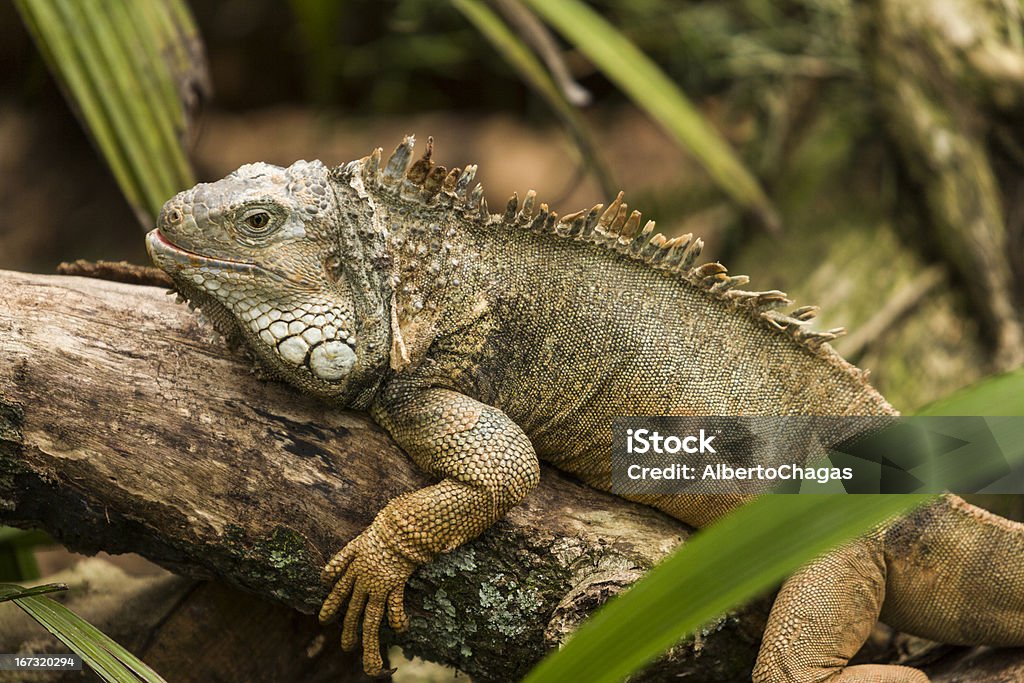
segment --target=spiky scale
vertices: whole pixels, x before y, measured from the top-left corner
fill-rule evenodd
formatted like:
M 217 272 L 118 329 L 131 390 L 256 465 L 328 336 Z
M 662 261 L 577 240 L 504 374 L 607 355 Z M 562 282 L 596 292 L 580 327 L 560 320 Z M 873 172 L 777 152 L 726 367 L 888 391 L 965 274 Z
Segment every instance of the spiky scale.
M 669 240 L 666 245 L 669 250 L 678 253 L 682 253 L 689 246 L 693 239 L 692 233 L 685 233 L 687 234 L 680 235 Z
M 678 267 L 692 242 L 692 234 L 687 233 L 683 235 L 675 237 L 667 242 L 664 248 L 665 253 L 662 259 L 663 263 L 668 267 Z
M 443 166 L 439 165 L 430 170 L 423 184 L 424 189 L 428 195 L 433 195 L 439 192 L 444 182 L 447 175 L 447 169 Z
M 650 219 L 639 233 L 634 239 L 635 244 L 638 240 L 641 247 L 646 245 L 653 238 L 653 234 L 656 226 L 656 222 Z
M 663 264 L 669 260 L 673 252 L 677 247 L 687 236 L 682 236 L 671 238 L 667 238 L 663 235 L 659 235 L 657 239 L 652 239 L 652 244 L 657 243 L 657 251 L 651 254 L 648 262 L 653 265 Z
M 693 282 L 699 286 L 707 290 L 712 290 L 717 285 L 727 280 L 729 276 L 724 274 L 717 274 L 698 279 L 694 279 Z
M 557 234 L 565 236 L 575 237 L 582 231 L 585 211 L 581 210 L 576 212 L 562 216 L 559 220 L 555 228 Z
M 580 239 L 583 235 L 586 224 L 586 215 L 581 215 L 573 219 L 567 232 L 567 236 L 577 239 Z
M 804 306 L 793 310 L 790 315 L 791 315 L 795 318 L 802 320 L 810 320 L 817 316 L 820 307 L 814 306 Z
M 503 221 L 507 224 L 513 224 L 516 215 L 518 204 L 518 196 L 516 192 L 513 192 L 508 201 L 503 216 Z
M 700 255 L 703 249 L 703 243 L 702 239 L 698 238 L 691 242 L 683 253 L 679 265 L 680 269 L 689 269 Z
M 811 349 L 817 351 L 825 343 L 832 339 L 820 336 L 808 336 L 810 337 L 805 337 L 800 340 L 801 342 Z
M 784 329 L 793 330 L 808 324 L 808 322 L 800 320 L 789 315 L 775 310 L 770 310 L 761 314 L 763 318 L 774 324 L 780 329 Z
M 622 203 L 619 207 L 617 212 L 610 226 L 609 231 L 616 234 L 621 234 L 627 220 L 628 204 Z
M 639 258 L 649 263 L 653 263 L 653 260 L 658 253 L 661 252 L 667 240 L 663 234 L 658 233 L 651 236 L 638 255 Z M 646 232 L 645 228 L 645 232 L 641 234 L 641 239 Z M 653 226 L 653 220 L 648 224 Z
M 617 214 L 622 203 L 624 192 L 620 191 L 614 200 L 601 215 L 598 221 L 598 225 L 605 231 L 609 230 Z
M 482 185 L 478 183 L 470 195 L 467 206 L 471 210 L 478 209 L 480 206 L 483 199 L 483 189 Z
M 406 180 L 410 183 L 417 186 L 422 186 L 429 173 L 431 172 L 433 165 L 431 158 L 432 154 L 432 146 L 428 138 L 427 149 L 423 156 L 413 164 L 406 174 Z
M 444 179 L 442 186 L 443 192 L 450 194 L 454 194 L 459 176 L 460 178 L 461 169 L 457 167 L 452 168 Z
M 580 238 L 585 240 L 591 237 L 597 224 L 603 208 L 604 204 L 597 204 L 590 209 L 585 218 Z
M 527 192 L 520 211 L 517 218 L 517 222 L 524 223 L 531 221 L 535 207 L 536 192 L 532 189 Z
M 642 215 L 640 211 L 634 210 L 625 222 L 620 232 L 621 236 L 631 241 L 633 237 L 637 235 L 640 229 L 640 223 Z
M 795 328 L 791 331 L 793 338 L 802 343 L 813 350 L 819 349 L 823 343 L 832 341 L 846 333 L 846 328 L 839 327 L 824 331 L 818 331 L 805 328 Z
M 555 226 L 558 219 L 558 213 L 552 210 L 547 216 L 543 227 L 544 231 L 550 233 L 555 233 Z
M 692 282 L 708 287 L 716 281 L 717 276 L 725 276 L 727 269 L 721 263 L 715 262 L 710 262 L 694 268 L 690 274 L 690 278 Z
M 563 216 L 559 219 L 561 223 L 569 223 L 576 220 L 576 219 L 584 216 L 585 210 L 580 210 Z
M 750 279 L 747 275 L 727 276 L 723 276 L 709 287 L 710 291 L 717 294 L 725 292 L 734 288 L 748 284 Z
M 383 150 L 380 146 L 373 150 L 371 154 L 364 159 L 362 170 L 364 181 L 375 186 L 379 184 L 380 180 L 380 167 Z
M 758 293 L 754 303 L 756 308 L 759 312 L 763 312 L 790 305 L 792 302 L 785 293 L 778 290 L 770 290 Z
M 545 202 L 540 205 L 539 211 L 529 226 L 530 230 L 538 233 L 543 231 L 544 226 L 549 214 L 549 207 Z
M 395 184 L 401 181 L 405 176 L 412 154 L 415 143 L 415 136 L 409 135 L 404 138 L 402 143 L 398 145 L 388 161 L 383 174 L 383 181 L 389 184 Z
M 727 272 L 727 268 L 719 262 L 709 262 L 694 269 L 694 277 L 701 278 Z
M 477 169 L 477 165 L 471 164 L 466 166 L 459 177 L 455 187 L 455 191 L 458 196 L 465 199 L 468 188 L 475 176 Z M 478 185 L 477 187 L 481 188 L 482 193 L 482 186 Z

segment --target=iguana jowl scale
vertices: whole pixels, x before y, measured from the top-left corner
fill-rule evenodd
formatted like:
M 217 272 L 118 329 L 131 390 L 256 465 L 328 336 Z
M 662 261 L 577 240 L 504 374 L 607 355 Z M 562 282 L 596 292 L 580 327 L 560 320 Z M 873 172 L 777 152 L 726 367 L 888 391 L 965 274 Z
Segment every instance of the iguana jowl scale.
M 169 200 L 147 242 L 152 257 L 223 334 L 248 346 L 264 368 L 313 396 L 369 412 L 438 484 L 395 499 L 325 567 L 324 578 L 335 583 L 320 616 L 329 620 L 348 602 L 341 643 L 354 648 L 362 631 L 364 668 L 380 672 L 379 629 L 385 614 L 394 628 L 404 625 L 403 588 L 414 568 L 480 534 L 523 498 L 539 481 L 539 457 L 603 490 L 610 488 L 610 421 L 619 415 L 888 415 L 896 411 L 826 343 L 842 331 L 810 330 L 813 307 L 779 312 L 791 303 L 781 291 L 744 292 L 745 277 L 730 276 L 720 263 L 695 264 L 702 243 L 688 236 L 666 239 L 621 200 L 559 218 L 529 192 L 521 205 L 514 195 L 501 214 L 489 213 L 480 185 L 470 190 L 476 167 L 448 170 L 431 162 L 432 148 L 411 166 L 413 139 L 409 136 L 382 167 L 380 150 L 336 169 L 303 160 L 287 168 L 250 163 L 218 182 L 199 185 Z M 807 566 L 786 583 L 773 609 L 753 679 L 766 682 L 923 683 L 922 672 L 901 666 L 845 666 L 880 617 L 896 628 L 946 642 L 1024 646 L 1024 528 L 948 496 Z M 700 528 L 743 502 L 740 497 L 651 495 L 635 498 Z

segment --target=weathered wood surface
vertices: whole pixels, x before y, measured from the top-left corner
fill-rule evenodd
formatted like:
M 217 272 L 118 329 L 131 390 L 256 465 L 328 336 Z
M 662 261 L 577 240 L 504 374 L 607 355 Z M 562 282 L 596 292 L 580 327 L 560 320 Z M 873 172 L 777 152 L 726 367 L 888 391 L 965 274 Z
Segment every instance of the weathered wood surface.
M 185 576 L 218 578 L 310 613 L 326 592 L 317 579 L 323 560 L 355 536 L 391 497 L 429 483 L 382 431 L 361 415 L 330 408 L 277 383 L 257 379 L 247 361 L 214 341 L 189 311 L 159 289 L 72 277 L 30 275 L 0 271 L 0 522 L 43 527 L 76 551 L 135 551 Z M 407 593 L 413 618 L 410 631 L 395 639 L 411 653 L 452 664 L 481 681 L 514 679 L 567 634 L 596 605 L 631 582 L 685 538 L 685 528 L 659 513 L 589 489 L 547 468 L 542 486 L 491 532 L 416 573 Z M 653 673 L 657 676 L 690 672 L 690 681 L 740 681 L 752 663 L 763 614 L 757 609 L 745 617 L 725 619 L 704 638 L 698 655 L 685 646 Z

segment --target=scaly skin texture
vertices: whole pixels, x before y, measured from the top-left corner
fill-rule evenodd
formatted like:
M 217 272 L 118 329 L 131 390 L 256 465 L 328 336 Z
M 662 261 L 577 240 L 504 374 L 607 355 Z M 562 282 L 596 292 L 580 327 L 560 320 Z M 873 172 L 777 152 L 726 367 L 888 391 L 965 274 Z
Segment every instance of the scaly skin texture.
M 891 415 L 894 409 L 825 343 L 842 332 L 810 330 L 813 307 L 778 312 L 791 303 L 782 292 L 749 292 L 718 263 L 694 266 L 702 244 L 688 236 L 667 240 L 617 198 L 613 203 L 559 219 L 529 193 L 521 205 L 514 195 L 502 215 L 488 212 L 480 186 L 468 191 L 476 167 L 449 171 L 431 163 L 431 149 L 410 167 L 413 139 L 407 138 L 382 168 L 380 151 L 331 171 L 318 162 L 299 162 L 286 169 L 264 164 L 248 164 L 219 182 L 199 185 L 169 200 L 147 242 L 153 259 L 224 335 L 250 349 L 264 369 L 325 400 L 369 412 L 438 484 L 390 501 L 369 527 L 331 560 L 322 574 L 333 586 L 320 614 L 324 622 L 344 613 L 342 645 L 352 649 L 362 639 L 365 670 L 380 673 L 379 628 L 386 615 L 393 629 L 404 626 L 403 588 L 414 568 L 481 533 L 521 500 L 538 482 L 540 457 L 602 489 L 610 489 L 611 417 L 626 415 Z M 925 682 L 922 672 L 895 666 L 845 667 L 880 616 L 899 629 L 952 642 L 1024 645 L 1024 573 L 1021 528 L 949 496 L 807 566 L 786 583 L 774 608 L 753 678 L 763 682 Z M 742 496 L 634 496 L 699 528 L 744 502 Z

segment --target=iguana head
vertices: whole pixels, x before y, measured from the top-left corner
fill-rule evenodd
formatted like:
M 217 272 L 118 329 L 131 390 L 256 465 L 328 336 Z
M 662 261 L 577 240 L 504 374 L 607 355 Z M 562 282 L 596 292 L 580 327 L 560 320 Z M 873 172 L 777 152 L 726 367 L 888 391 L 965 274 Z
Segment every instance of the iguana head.
M 352 198 L 351 188 L 344 188 L 340 202 L 331 171 L 318 161 L 299 161 L 287 168 L 261 163 L 247 164 L 218 182 L 200 184 L 171 198 L 163 207 L 156 228 L 147 235 L 147 246 L 154 263 L 170 274 L 180 292 L 228 338 L 244 342 L 270 372 L 314 394 L 360 408 L 369 400 L 387 362 L 387 335 L 380 278 L 373 278 L 372 267 L 357 239 L 345 239 L 339 218 L 344 212 L 347 225 L 372 221 L 372 215 L 357 215 L 366 208 Z

